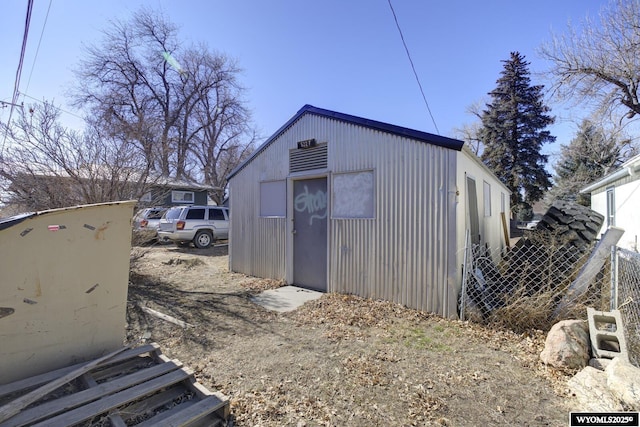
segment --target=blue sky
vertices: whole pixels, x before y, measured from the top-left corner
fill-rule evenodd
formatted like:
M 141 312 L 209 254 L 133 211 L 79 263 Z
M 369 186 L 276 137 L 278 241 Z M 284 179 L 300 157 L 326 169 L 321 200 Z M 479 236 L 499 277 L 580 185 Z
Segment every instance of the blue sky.
M 111 0 L 107 1 L 53 0 L 44 26 L 49 0 L 35 0 L 20 85 L 20 102 L 31 103 L 41 99 L 53 100 L 68 112 L 83 115 L 68 104 L 64 93 L 73 83 L 72 71 L 83 54 L 82 45 L 98 43 L 110 20 L 127 18 L 142 5 L 163 11 L 180 29 L 181 38 L 186 42 L 206 42 L 209 47 L 237 59 L 243 72 L 239 78 L 247 89 L 246 98 L 255 123 L 263 137 L 268 137 L 306 104 L 451 137 L 455 129 L 475 119 L 465 111 L 471 104 L 486 99 L 511 51 L 519 51 L 529 60 L 533 84 L 546 84 L 537 74 L 549 66 L 537 56 L 537 48 L 554 33 L 563 33 L 569 21 L 578 26 L 587 14 L 595 16 L 606 2 L 602 0 L 476 1 L 450 0 L 446 1 L 391 0 L 439 132 L 435 128 L 418 87 L 387 0 L 224 0 Z M 6 0 L 2 6 L 0 29 L 4 58 L 0 73 L 0 101 L 11 101 L 19 58 L 27 6 L 27 0 Z M 559 138 L 555 145 L 545 147 L 544 152 L 554 154 L 572 138 L 583 113 L 549 101 L 558 122 L 549 129 Z M 80 120 L 66 112 L 63 117 L 70 126 L 77 126 Z M 7 121 L 8 107 L 0 110 L 0 120 Z

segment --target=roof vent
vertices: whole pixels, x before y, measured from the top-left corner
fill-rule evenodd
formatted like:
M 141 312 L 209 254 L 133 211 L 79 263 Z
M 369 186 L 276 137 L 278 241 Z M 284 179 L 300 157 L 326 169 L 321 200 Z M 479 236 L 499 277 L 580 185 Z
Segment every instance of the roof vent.
M 327 142 L 323 144 L 319 144 L 311 148 L 295 149 L 290 150 L 289 155 L 290 173 L 300 172 L 318 169 L 326 169 L 328 165 L 328 147 Z

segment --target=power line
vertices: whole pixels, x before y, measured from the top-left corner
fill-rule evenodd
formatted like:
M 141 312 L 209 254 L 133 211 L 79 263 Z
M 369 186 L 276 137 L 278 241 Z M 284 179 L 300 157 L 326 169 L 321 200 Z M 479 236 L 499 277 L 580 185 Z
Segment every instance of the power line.
M 25 27 L 24 31 L 20 57 L 16 73 L 16 77 L 14 85 L 14 88 L 7 126 L 7 130 L 5 133 L 2 145 L 0 150 L 4 149 L 5 144 L 8 132 L 8 127 L 11 121 L 13 111 L 17 103 L 20 80 L 24 61 L 24 56 L 26 51 L 26 47 L 33 6 L 33 0 L 28 0 L 27 11 L 25 21 Z
M 69 111 L 63 109 L 52 104 L 51 105 L 56 109 L 62 112 L 80 119 L 84 120 L 85 118 Z M 43 104 L 45 103 L 45 101 L 35 98 L 25 93 L 21 92 L 20 95 L 23 95 L 22 96 Z
M 34 70 L 40 47 L 46 26 L 48 19 L 49 14 L 52 3 L 52 0 L 49 0 L 49 4 L 44 21 L 42 29 L 35 54 L 31 70 L 29 76 L 25 91 L 28 91 L 29 89 L 31 78 Z
M 431 119 L 436 130 L 437 134 L 440 134 L 439 130 L 427 101 L 423 88 L 420 81 L 410 54 L 409 50 L 406 43 L 400 26 L 394 9 L 392 5 L 391 0 L 387 0 L 389 5 L 392 13 L 398 30 L 412 69 L 417 82 L 425 104 Z
M 25 55 L 29 29 L 30 24 L 33 5 L 33 0 L 28 0 L 27 12 L 25 22 L 25 26 L 20 56 L 17 70 L 12 101 L 13 104 L 17 103 L 18 93 L 24 60 Z

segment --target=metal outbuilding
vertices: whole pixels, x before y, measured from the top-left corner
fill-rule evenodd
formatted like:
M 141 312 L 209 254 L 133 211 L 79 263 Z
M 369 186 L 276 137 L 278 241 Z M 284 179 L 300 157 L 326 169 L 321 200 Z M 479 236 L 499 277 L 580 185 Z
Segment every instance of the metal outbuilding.
M 466 231 L 470 230 L 471 240 L 494 248 L 507 245 L 508 233 L 504 214 L 509 212 L 509 190 L 458 140 L 306 105 L 229 176 L 231 226 L 229 257 L 230 270 L 259 277 L 283 280 L 290 284 L 321 291 L 355 294 L 364 297 L 387 300 L 448 317 L 456 317 Z

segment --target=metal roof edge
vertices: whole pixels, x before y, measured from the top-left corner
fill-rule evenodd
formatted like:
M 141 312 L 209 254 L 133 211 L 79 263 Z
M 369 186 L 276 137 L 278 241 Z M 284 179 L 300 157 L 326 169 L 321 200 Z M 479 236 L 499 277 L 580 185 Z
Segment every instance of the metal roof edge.
M 373 120 L 320 108 L 309 105 L 305 105 L 302 109 L 308 112 L 322 116 L 332 118 L 350 123 L 357 124 L 369 128 L 415 139 L 458 151 L 462 149 L 464 142 L 459 140 L 412 129 L 383 122 Z
M 315 107 L 307 103 L 290 119 L 282 126 L 257 149 L 253 152 L 251 156 L 231 171 L 227 178 L 229 180 L 238 173 L 300 118 L 307 113 L 338 120 L 349 123 L 414 139 L 424 142 L 458 151 L 462 150 L 464 142 L 459 140 L 403 127 L 334 111 Z
M 597 189 L 605 186 L 619 179 L 629 176 L 635 176 L 640 170 L 640 155 L 636 155 L 625 162 L 617 169 L 586 186 L 580 190 L 581 194 L 589 193 Z

